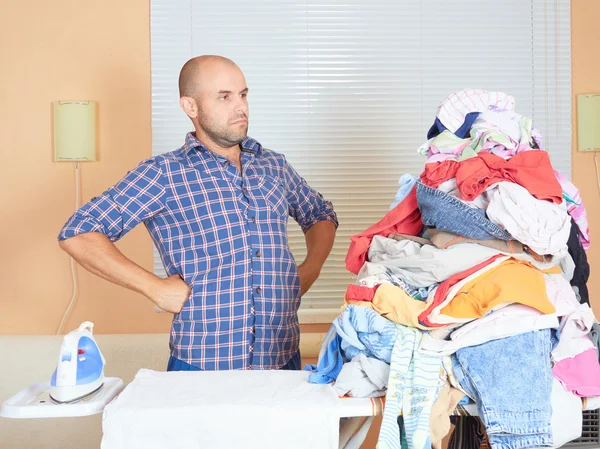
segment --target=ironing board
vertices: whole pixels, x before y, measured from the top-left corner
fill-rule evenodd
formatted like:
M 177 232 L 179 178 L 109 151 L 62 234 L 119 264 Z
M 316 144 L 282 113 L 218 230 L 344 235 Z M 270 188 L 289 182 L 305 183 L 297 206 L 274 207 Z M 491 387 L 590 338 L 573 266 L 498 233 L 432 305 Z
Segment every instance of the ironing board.
M 382 414 L 385 398 L 337 398 L 332 387 L 308 383 L 308 372 L 294 371 L 183 372 L 166 373 L 147 370 L 140 370 L 134 379 L 113 402 L 104 409 L 103 430 L 104 435 L 102 449 L 120 449 L 126 446 L 110 443 L 121 440 L 125 436 L 134 440 L 148 438 L 147 432 L 154 432 L 157 426 L 164 426 L 168 430 L 172 426 L 163 422 L 181 417 L 189 421 L 185 424 L 174 421 L 176 425 L 196 432 L 195 437 L 204 432 L 205 423 L 201 418 L 189 422 L 190 417 L 207 416 L 213 407 L 210 397 L 217 400 L 214 408 L 223 414 L 223 400 L 219 405 L 220 393 L 228 382 L 234 381 L 244 385 L 244 392 L 253 390 L 252 383 L 256 379 L 260 385 L 261 401 L 256 410 L 265 410 L 264 404 L 272 400 L 276 405 L 281 393 L 276 387 L 264 382 L 270 375 L 285 376 L 288 389 L 300 391 L 304 395 L 316 398 L 326 396 L 325 406 L 328 416 L 322 416 L 330 426 L 336 426 L 339 431 L 339 447 L 359 447 L 375 416 Z M 227 410 L 234 410 L 240 407 L 249 411 L 250 420 L 258 417 L 269 420 L 251 407 L 255 404 L 249 401 L 239 392 L 226 401 L 233 406 Z M 600 397 L 585 399 L 582 404 L 583 410 L 594 410 L 600 408 Z M 477 415 L 477 409 L 473 403 L 456 409 L 454 415 Z M 177 383 L 185 378 L 177 376 L 187 376 L 188 390 L 182 390 Z M 281 410 L 284 415 L 294 408 L 296 404 L 287 402 L 287 411 Z M 311 424 L 302 418 L 300 425 L 309 430 Z M 308 410 L 308 414 L 323 412 L 317 406 Z M 170 400 L 171 392 L 177 390 L 178 400 Z M 199 390 L 208 392 L 206 396 L 197 394 Z M 237 432 L 238 428 L 232 428 L 231 432 Z M 353 444 L 345 445 L 353 439 Z M 194 392 L 188 396 L 186 391 Z
M 344 415 L 364 413 L 359 410 L 348 409 L 330 385 L 308 383 L 308 371 L 257 370 L 239 371 L 192 371 L 162 372 L 143 369 L 115 400 L 104 409 L 102 424 L 103 434 L 102 449 L 162 449 L 166 447 L 205 447 L 263 449 L 278 449 L 282 447 L 293 449 L 338 449 L 340 420 Z M 367 416 L 372 416 L 379 412 L 369 400 Z
M 211 432 L 203 418 L 214 409 L 214 415 L 223 414 L 223 402 L 219 394 L 212 393 L 221 391 L 229 383 L 238 382 L 236 395 L 225 395 L 232 408 L 248 409 L 248 401 L 243 392 L 253 389 L 249 379 L 254 379 L 266 402 L 280 403 L 281 392 L 276 385 L 265 390 L 265 379 L 273 379 L 275 384 L 282 375 L 290 381 L 285 383 L 289 389 L 300 391 L 302 395 L 314 398 L 325 397 L 324 404 L 318 403 L 308 411 L 308 415 L 324 413 L 316 408 L 324 407 L 328 416 L 321 416 L 328 424 L 320 423 L 303 415 L 296 423 L 304 433 L 319 432 L 318 426 L 329 426 L 338 436 L 330 440 L 329 448 L 358 448 L 364 440 L 374 418 L 383 412 L 384 398 L 338 398 L 330 385 L 317 385 L 308 382 L 308 372 L 302 371 L 188 372 L 177 372 L 169 373 L 146 370 L 140 370 L 134 379 L 113 402 L 105 408 L 103 416 L 103 438 L 102 449 L 121 449 L 130 445 L 123 440 L 127 438 L 144 444 L 138 447 L 165 447 L 169 445 L 156 441 L 156 433 L 171 433 L 177 438 L 177 431 L 171 429 L 178 427 L 195 434 L 192 445 L 198 445 L 203 437 L 202 432 Z M 261 412 L 265 411 L 264 404 L 259 404 L 252 412 L 263 420 L 268 420 Z M 178 385 L 185 381 L 189 384 L 191 380 L 195 382 L 189 390 Z M 294 446 L 285 440 L 285 447 L 317 447 L 312 445 Z M 244 432 L 234 425 L 231 432 Z M 280 412 L 283 416 L 290 412 L 289 408 Z M 154 434 L 146 446 L 147 441 L 149 432 Z M 244 384 L 244 388 L 240 391 L 239 384 Z M 214 447 L 203 441 L 206 447 Z M 298 399 L 298 408 L 303 406 Z M 184 444 L 171 446 L 186 447 Z M 197 391 L 208 392 L 199 395 Z M 262 431 L 270 431 L 263 426 Z M 187 420 L 186 425 L 179 422 Z

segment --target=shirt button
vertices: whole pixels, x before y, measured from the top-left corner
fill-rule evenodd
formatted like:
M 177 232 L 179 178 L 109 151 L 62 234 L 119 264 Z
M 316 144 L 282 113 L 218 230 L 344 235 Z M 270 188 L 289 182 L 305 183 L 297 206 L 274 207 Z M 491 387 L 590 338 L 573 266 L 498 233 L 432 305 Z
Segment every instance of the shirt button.
M 254 223 L 256 223 L 256 217 L 252 216 L 254 217 L 251 217 L 251 221 Z
M 260 258 L 261 257 L 261 253 L 260 251 L 256 251 L 255 256 Z
M 255 291 L 256 291 L 257 294 L 260 294 L 262 291 L 261 287 L 257 287 Z

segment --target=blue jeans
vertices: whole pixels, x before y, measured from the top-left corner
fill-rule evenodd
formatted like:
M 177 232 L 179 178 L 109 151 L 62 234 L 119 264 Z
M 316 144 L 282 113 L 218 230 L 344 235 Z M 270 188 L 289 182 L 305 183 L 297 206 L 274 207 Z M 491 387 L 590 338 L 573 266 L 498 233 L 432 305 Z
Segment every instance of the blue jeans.
M 476 400 L 479 414 L 485 425 L 493 449 L 516 449 L 548 446 L 552 445 L 551 417 L 552 413 L 551 396 L 553 377 L 550 364 L 551 338 L 549 329 L 545 329 L 489 342 L 482 345 L 460 349 L 452 357 L 453 367 L 456 377 L 467 394 Z
M 167 371 L 200 371 L 200 368 L 186 363 L 182 361 L 171 356 L 168 362 Z M 301 358 L 299 350 L 287 363 L 287 364 L 280 368 L 282 370 L 301 370 Z
M 468 238 L 482 240 L 496 239 L 505 240 L 511 240 L 512 236 L 488 219 L 484 210 L 472 208 L 457 198 L 442 191 L 417 182 L 416 191 L 418 206 L 422 216 L 422 221 L 426 227 L 448 232 Z

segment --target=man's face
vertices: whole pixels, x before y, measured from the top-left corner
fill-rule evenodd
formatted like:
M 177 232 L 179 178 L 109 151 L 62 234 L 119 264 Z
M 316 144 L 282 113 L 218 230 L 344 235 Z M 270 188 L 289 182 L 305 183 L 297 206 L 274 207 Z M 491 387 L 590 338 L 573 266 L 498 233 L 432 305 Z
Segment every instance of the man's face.
M 248 89 L 242 72 L 237 66 L 229 65 L 220 65 L 214 69 L 204 73 L 199 81 L 200 90 L 197 101 L 199 110 L 198 121 L 200 128 L 206 133 L 208 137 L 221 147 L 226 148 L 232 147 L 242 142 L 247 135 L 249 114 L 247 98 Z

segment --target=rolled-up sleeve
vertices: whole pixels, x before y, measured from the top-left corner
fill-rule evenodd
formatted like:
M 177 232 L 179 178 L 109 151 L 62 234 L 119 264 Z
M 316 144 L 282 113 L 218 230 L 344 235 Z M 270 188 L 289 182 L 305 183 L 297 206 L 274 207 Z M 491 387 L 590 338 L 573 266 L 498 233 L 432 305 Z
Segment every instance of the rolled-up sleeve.
M 285 176 L 287 188 L 287 198 L 289 206 L 289 213 L 301 227 L 304 233 L 319 221 L 330 221 L 337 227 L 339 223 L 331 202 L 325 200 L 319 192 L 311 188 L 306 181 L 293 168 L 286 160 L 285 162 Z
M 158 214 L 164 209 L 166 200 L 166 191 L 163 179 L 162 171 L 154 159 L 149 159 L 139 164 L 135 169 L 130 171 L 124 178 L 115 185 L 77 210 L 70 218 L 59 233 L 58 240 L 64 240 L 77 235 L 90 232 L 98 232 L 107 235 L 111 241 L 117 241 L 138 224 Z

